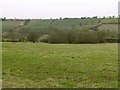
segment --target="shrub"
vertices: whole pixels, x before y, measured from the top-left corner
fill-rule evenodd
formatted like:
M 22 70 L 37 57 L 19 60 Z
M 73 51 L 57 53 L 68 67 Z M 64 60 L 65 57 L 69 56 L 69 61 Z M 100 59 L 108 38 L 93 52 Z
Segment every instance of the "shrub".
M 27 41 L 33 42 L 34 43 L 38 40 L 39 36 L 38 34 L 34 32 L 30 32 L 27 37 Z
M 105 43 L 106 42 L 106 38 L 110 36 L 110 34 L 108 32 L 104 31 L 91 31 L 93 32 L 88 31 L 84 32 L 85 31 L 75 31 L 69 30 L 71 31 L 61 32 L 63 31 L 59 32 L 54 32 L 53 34 L 49 35 L 48 39 L 48 43 L 89 43 L 87 44 L 92 43 Z

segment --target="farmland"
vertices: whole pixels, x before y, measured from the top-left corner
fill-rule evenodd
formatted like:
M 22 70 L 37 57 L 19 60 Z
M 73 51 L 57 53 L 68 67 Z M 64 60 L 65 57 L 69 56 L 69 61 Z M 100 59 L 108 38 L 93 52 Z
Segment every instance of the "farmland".
M 70 30 L 68 29 L 76 29 L 80 30 L 82 28 L 89 28 L 94 26 L 95 25 L 99 24 L 100 22 L 104 24 L 102 25 L 105 26 L 107 22 L 108 23 L 115 23 L 119 22 L 117 20 L 119 19 L 115 18 L 109 19 L 105 18 L 107 19 L 64 19 L 66 20 L 62 19 L 63 20 L 57 19 L 42 19 L 44 20 L 40 19 L 30 20 L 30 21 L 27 25 L 23 26 L 23 28 L 19 31 L 21 31 L 25 30 L 29 32 L 31 31 L 38 32 L 42 30 L 47 30 L 51 28 L 52 29 L 66 30 L 66 29 Z M 9 21 L 3 21 L 2 24 L 3 31 L 16 30 L 16 28 L 24 21 L 17 21 L 15 20 L 11 21 L 7 20 Z M 112 24 L 110 24 L 108 25 L 112 27 Z M 105 28 L 104 28 L 105 30 L 107 29 Z
M 55 19 L 51 20 L 49 19 L 47 20 L 32 20 L 29 24 L 24 27 L 25 28 L 39 29 L 42 28 L 49 28 L 50 26 L 58 29 L 71 29 L 73 25 L 74 26 L 80 26 L 80 24 L 84 24 L 83 25 L 87 24 L 87 23 L 91 25 L 91 24 L 94 25 L 98 22 L 98 19 L 88 19 L 82 20 L 83 19 L 78 20 L 80 19 L 73 20 L 75 19 L 71 20 L 55 20 L 57 19 L 53 20 Z
M 118 25 L 116 24 L 111 25 L 113 24 L 105 24 L 100 26 L 99 25 L 98 29 L 103 31 L 108 30 L 115 32 L 118 32 Z
M 15 29 L 23 22 L 21 21 L 2 21 L 2 30 L 7 32 L 7 31 Z
M 117 38 L 118 29 L 118 25 L 117 18 L 89 18 L 83 19 L 77 18 L 66 18 L 62 19 L 39 19 L 13 20 L 9 20 L 3 21 L 2 27 L 3 25 L 3 31 L 2 29 L 3 37 L 2 39 L 5 43 L 5 41 L 22 42 L 26 41 L 30 41 L 32 40 L 28 37 L 31 33 L 32 36 L 33 32 L 35 37 L 36 35 L 36 39 L 32 42 L 41 42 L 58 43 L 95 43 L 108 42 L 105 40 L 110 39 L 114 40 L 112 42 L 116 42 Z M 92 39 L 94 40 L 87 40 L 90 38 L 86 38 L 86 35 Z M 49 37 L 44 37 L 44 36 L 48 36 Z M 63 36 L 61 39 L 61 35 Z M 99 34 L 100 32 L 101 34 L 101 35 Z M 56 38 L 57 40 L 57 41 L 55 40 Z M 71 33 L 72 35 L 69 34 Z M 101 39 L 102 36 L 102 41 Z M 96 37 L 96 41 L 95 39 Z M 109 41 L 111 42 L 111 40 Z M 85 32 L 87 33 L 84 33 Z
M 15 87 L 20 88 L 27 87 L 31 88 L 35 87 L 40 88 L 47 88 L 45 87 L 52 88 L 103 88 L 117 88 L 118 83 L 117 81 L 118 75 L 117 77 L 118 67 L 117 68 L 118 60 L 118 45 L 116 44 L 54 44 L 38 43 L 32 44 L 34 43 L 19 43 L 5 42 L 4 41 L 2 51 L 3 49 L 3 87 L 11 88 Z
M 20 20 L 10 20 L 2 21 L 2 37 L 3 35 L 2 42 L 2 58 L 3 58 L 2 62 L 3 88 L 117 88 L 118 86 L 118 46 L 117 41 L 113 41 L 118 39 L 118 25 L 117 18 L 97 18 L 75 19 L 68 18 L 66 19 L 42 19 Z M 107 39 L 114 40 L 109 42 L 108 43 Z

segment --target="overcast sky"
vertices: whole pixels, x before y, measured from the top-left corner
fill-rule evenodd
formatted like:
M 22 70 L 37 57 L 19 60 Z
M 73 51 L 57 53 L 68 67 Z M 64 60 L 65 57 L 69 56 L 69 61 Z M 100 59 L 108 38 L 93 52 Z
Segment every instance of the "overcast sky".
M 118 1 L 120 0 L 1 0 L 0 3 L 0 17 L 15 18 L 15 17 L 18 18 L 51 18 L 68 17 L 75 17 L 92 16 L 114 16 L 112 15 L 118 16 Z

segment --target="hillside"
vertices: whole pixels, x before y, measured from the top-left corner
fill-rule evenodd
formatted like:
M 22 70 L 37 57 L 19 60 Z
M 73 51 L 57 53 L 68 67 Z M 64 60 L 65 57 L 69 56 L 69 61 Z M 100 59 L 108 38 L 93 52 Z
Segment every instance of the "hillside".
M 21 29 L 26 30 L 30 29 L 28 30 L 31 31 L 35 31 L 46 30 L 52 28 L 59 29 L 59 30 L 63 29 L 61 30 L 68 29 L 74 29 L 72 28 L 76 29 L 80 29 L 82 27 L 91 27 L 100 23 L 104 23 L 101 25 L 107 24 L 109 24 L 109 26 L 114 23 L 116 23 L 119 21 L 115 18 L 111 18 L 113 19 L 68 19 L 62 20 L 58 19 L 60 20 L 56 19 L 50 19 L 36 20 L 32 20 L 26 25 Z M 3 21 L 2 24 L 3 31 L 5 31 L 13 29 L 15 30 L 23 21 L 17 21 L 13 20 L 15 21 Z M 109 27 L 107 25 L 105 26 Z M 105 27 L 104 29 L 106 29 Z
M 2 21 L 2 27 L 3 33 L 5 31 L 6 32 L 10 30 L 16 29 L 19 25 L 20 26 L 23 21 Z
M 106 36 L 110 38 L 111 37 L 117 38 L 118 26 L 118 19 L 116 18 L 104 18 L 106 19 L 98 18 L 94 18 L 78 19 L 80 18 L 76 19 L 66 18 L 68 19 L 39 19 L 23 20 L 7 20 L 2 22 L 2 26 L 3 28 L 2 30 L 3 34 L 3 38 L 4 40 L 8 39 L 7 40 L 11 38 L 13 40 L 14 38 L 15 42 L 17 38 L 17 41 L 21 41 L 22 38 L 22 42 L 27 37 L 29 33 L 33 32 L 38 34 L 41 39 L 41 36 L 43 37 L 42 38 L 47 38 L 43 36 L 42 35 L 49 35 L 53 34 L 57 32 L 59 35 L 59 31 L 61 33 L 66 33 L 66 31 L 74 31 L 74 33 L 78 33 L 82 31 L 82 32 L 101 31 L 109 32 L 108 34 L 112 36 Z

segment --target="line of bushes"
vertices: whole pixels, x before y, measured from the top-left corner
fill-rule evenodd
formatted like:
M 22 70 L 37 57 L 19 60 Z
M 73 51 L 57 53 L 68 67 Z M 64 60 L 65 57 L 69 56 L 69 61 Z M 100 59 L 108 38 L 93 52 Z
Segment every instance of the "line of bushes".
M 80 32 L 71 31 L 67 31 L 69 32 L 57 32 L 50 35 L 49 36 L 46 41 L 49 43 L 77 43 L 75 44 L 80 43 L 104 43 L 109 42 L 107 39 L 109 38 L 111 39 L 118 38 L 116 36 L 112 37 L 111 37 L 113 33 L 112 32 L 102 31 L 98 31 L 94 32 L 96 31 L 88 32 L 84 32 L 78 31 Z M 113 42 L 116 42 L 114 39 Z M 111 42 L 112 42 L 111 40 L 110 43 Z
M 31 32 L 23 34 L 22 33 L 18 33 L 14 31 L 9 32 L 6 36 L 3 37 L 3 41 L 14 42 L 33 42 L 33 43 L 37 42 L 41 41 L 39 42 L 51 43 L 56 44 L 61 43 L 76 44 L 82 43 L 82 44 L 86 43 L 87 44 L 102 43 L 110 42 L 111 43 L 117 43 L 118 41 L 118 37 L 117 33 L 109 31 L 99 31 L 101 30 L 95 31 L 91 31 L 87 30 L 89 31 L 72 30 L 56 30 L 58 31 L 53 31 L 47 35 L 43 35 L 38 33 L 39 32 Z

